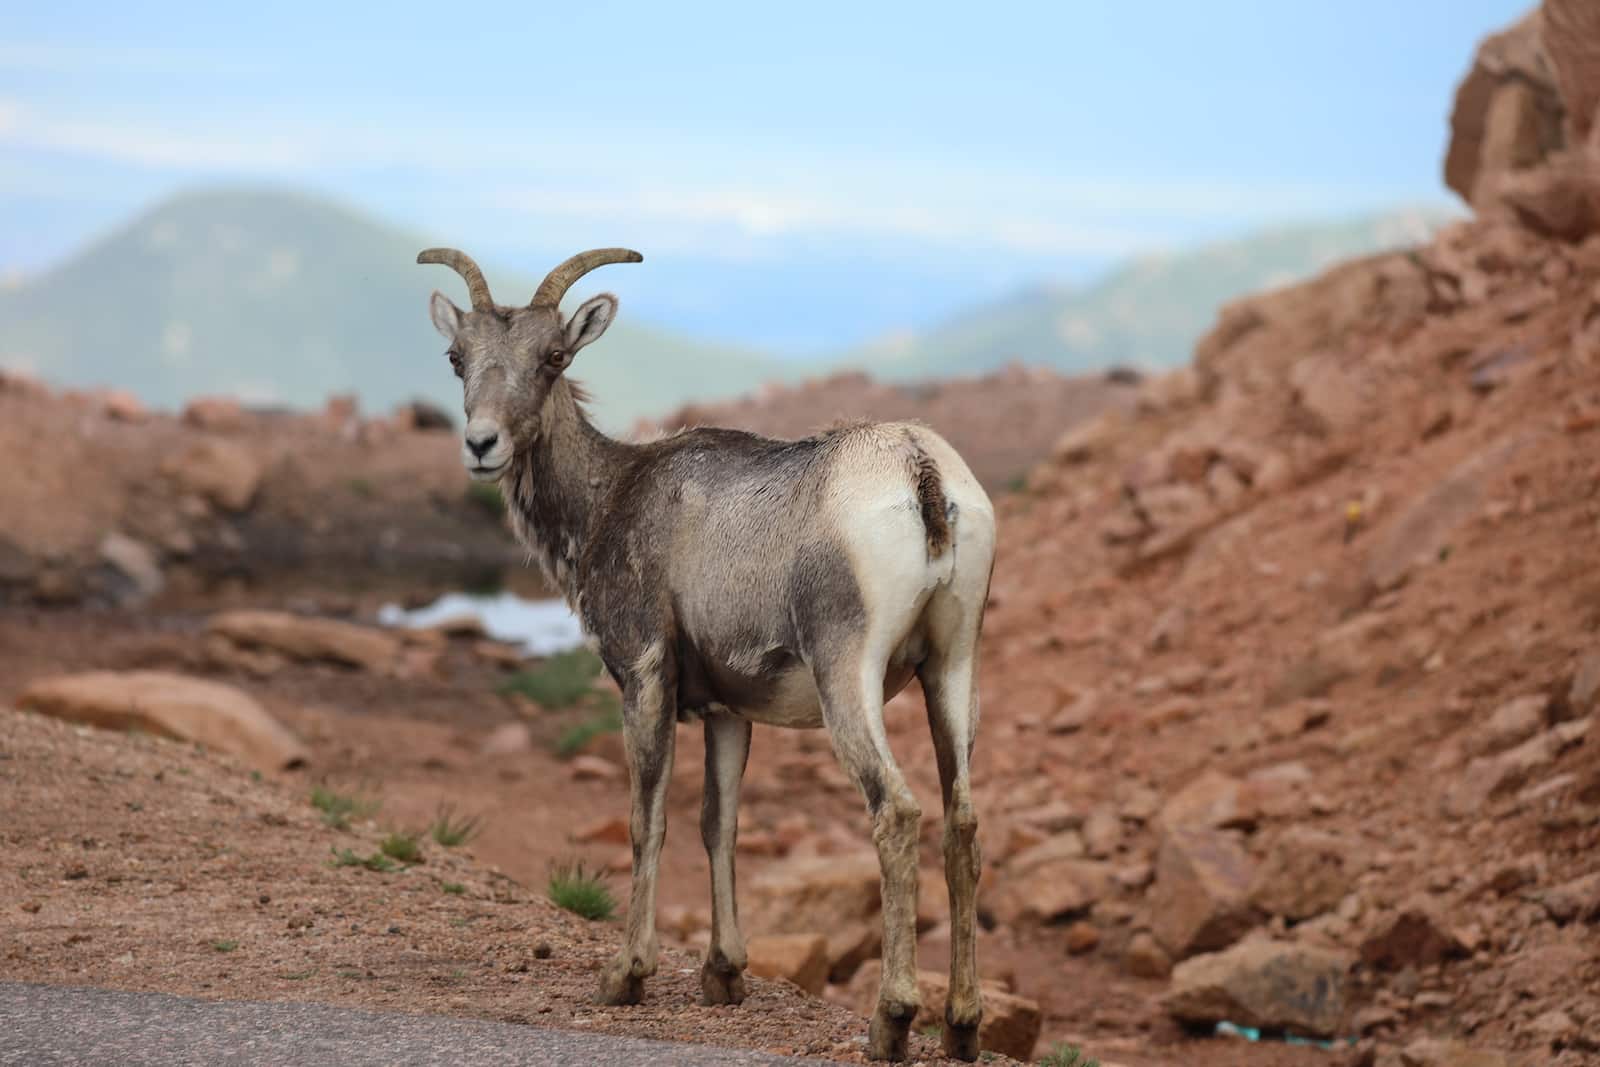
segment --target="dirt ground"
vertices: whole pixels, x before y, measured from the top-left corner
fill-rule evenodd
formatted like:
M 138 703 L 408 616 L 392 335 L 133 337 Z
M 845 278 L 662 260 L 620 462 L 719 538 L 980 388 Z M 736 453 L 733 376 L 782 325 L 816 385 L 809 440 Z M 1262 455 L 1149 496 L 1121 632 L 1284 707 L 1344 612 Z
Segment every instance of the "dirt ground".
M 700 1007 L 695 952 L 667 937 L 661 969 L 640 1008 L 597 1008 L 589 1004 L 598 966 L 619 943 L 620 922 L 587 923 L 550 905 L 541 894 L 551 862 L 579 857 L 612 870 L 611 885 L 626 900 L 626 847 L 573 843 L 573 830 L 626 812 L 626 782 L 579 780 L 548 750 L 564 720 L 495 693 L 499 672 L 460 651 L 448 656 L 437 680 L 401 682 L 329 666 L 289 665 L 264 682 L 244 674 L 216 675 L 251 692 L 309 742 L 315 755 L 308 770 L 263 777 L 229 760 L 174 742 L 66 725 L 25 713 L 0 716 L 7 863 L 0 872 L 0 898 L 15 902 L 0 935 L 0 975 L 7 979 L 90 984 L 218 997 L 310 1000 L 467 1015 L 859 1061 L 866 1021 L 850 1007 L 811 997 L 784 983 L 752 980 L 752 996 L 738 1009 Z M 1278 1066 L 1327 1062 L 1314 1050 L 1190 1040 L 1153 1005 L 1164 983 L 1109 974 L 1103 964 L 1066 954 L 1057 928 L 1027 934 L 985 933 L 981 958 L 985 974 L 1006 976 L 1048 1012 L 1039 1055 L 1063 1039 L 1127 1067 L 1179 1063 Z M 193 668 L 198 617 L 18 611 L 0 617 L 0 704 L 43 668 Z M 686 725 L 680 731 L 661 888 L 662 915 L 709 905 L 708 871 L 697 833 L 701 738 Z M 329 866 L 333 848 L 370 854 L 386 830 L 425 827 L 443 803 L 485 819 L 480 836 L 458 850 L 425 843 L 426 863 L 394 874 Z M 758 730 L 744 819 L 748 841 L 797 811 L 795 788 L 773 771 L 789 747 L 831 762 L 820 735 Z M 860 803 L 840 780 L 807 796 L 804 806 L 824 850 L 855 851 L 868 845 Z M 348 831 L 327 827 L 307 800 L 314 783 L 373 796 L 382 806 Z M 924 795 L 935 786 L 920 713 L 897 707 L 895 741 Z M 479 750 L 495 727 L 525 720 L 534 727 L 532 750 L 490 757 Z M 937 970 L 948 962 L 936 928 L 922 946 L 920 966 Z M 741 855 L 741 881 L 753 878 L 774 857 Z M 937 1040 L 918 1036 L 917 1056 L 936 1063 Z M 936 848 L 936 820 L 928 819 L 927 852 Z M 533 955 L 541 941 L 552 948 L 548 960 Z

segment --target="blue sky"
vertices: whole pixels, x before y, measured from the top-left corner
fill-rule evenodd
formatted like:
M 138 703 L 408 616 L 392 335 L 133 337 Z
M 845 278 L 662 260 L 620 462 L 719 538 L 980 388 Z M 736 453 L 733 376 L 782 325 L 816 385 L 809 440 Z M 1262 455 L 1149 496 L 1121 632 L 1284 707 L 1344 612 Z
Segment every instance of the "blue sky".
M 714 336 L 804 351 L 912 326 L 1028 282 L 1080 279 L 1120 258 L 1286 221 L 1345 216 L 1401 204 L 1446 202 L 1439 178 L 1451 94 L 1478 40 L 1526 9 L 1506 0 L 1149 3 L 842 4 L 818 0 L 802 5 L 659 3 L 388 5 L 13 4 L 0 45 L 0 270 L 38 271 L 155 199 L 186 187 L 230 180 L 320 189 L 382 217 L 531 273 L 573 248 L 620 243 L 644 249 L 656 275 L 632 305 L 646 317 Z

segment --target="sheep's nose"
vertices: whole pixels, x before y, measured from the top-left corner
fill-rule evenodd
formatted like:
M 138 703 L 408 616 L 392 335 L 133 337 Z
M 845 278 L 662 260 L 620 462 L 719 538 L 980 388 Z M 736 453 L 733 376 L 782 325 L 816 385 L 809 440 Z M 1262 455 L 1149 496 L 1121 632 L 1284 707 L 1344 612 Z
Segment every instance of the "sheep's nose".
M 474 434 L 469 433 L 465 439 L 468 447 L 475 457 L 482 458 L 488 451 L 494 447 L 498 440 L 498 431 L 490 431 Z

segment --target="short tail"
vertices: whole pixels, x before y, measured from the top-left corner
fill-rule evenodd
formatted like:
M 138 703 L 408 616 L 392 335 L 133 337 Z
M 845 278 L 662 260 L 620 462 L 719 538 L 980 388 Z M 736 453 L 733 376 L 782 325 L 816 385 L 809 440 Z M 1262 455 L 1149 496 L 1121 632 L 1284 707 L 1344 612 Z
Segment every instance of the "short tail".
M 912 449 L 911 458 L 912 474 L 923 523 L 926 533 L 929 558 L 939 558 L 950 543 L 955 507 L 945 496 L 940 473 L 934 458 L 925 451 L 913 435 L 907 434 Z

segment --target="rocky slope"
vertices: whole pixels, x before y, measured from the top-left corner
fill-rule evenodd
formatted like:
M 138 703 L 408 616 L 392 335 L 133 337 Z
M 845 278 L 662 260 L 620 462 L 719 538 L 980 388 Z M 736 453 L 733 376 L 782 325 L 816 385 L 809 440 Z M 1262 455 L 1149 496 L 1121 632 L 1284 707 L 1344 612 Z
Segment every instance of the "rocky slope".
M 647 435 L 698 425 L 730 426 L 780 438 L 804 437 L 842 419 L 922 420 L 949 439 L 992 493 L 1019 484 L 1022 474 L 1046 452 L 1065 429 L 1104 411 L 1126 409 L 1133 401 L 1138 374 L 1114 371 L 1098 377 L 1067 377 L 1048 370 L 1015 365 L 980 377 L 963 377 L 911 385 L 876 381 L 865 373 L 850 372 L 793 386 L 772 384 L 757 393 L 728 401 L 687 406 L 657 420 L 640 423 L 637 433 Z
M 0 604 L 142 604 L 159 594 L 211 596 L 227 590 L 287 581 L 328 591 L 404 581 L 416 591 L 492 581 L 516 571 L 522 557 L 497 519 L 496 500 L 469 495 L 447 416 L 431 408 L 408 406 L 386 417 L 363 417 L 349 399 L 333 398 L 321 412 L 295 414 L 248 409 L 229 399 L 196 399 L 178 416 L 151 413 L 125 393 L 53 393 L 27 377 L 0 374 L 0 518 Z
M 1473 182 L 1482 212 L 1419 249 L 1348 263 L 1311 282 L 1232 304 L 1198 348 L 1193 367 L 1147 384 L 1133 415 L 1109 414 L 1068 434 L 1001 510 L 1002 547 L 988 621 L 981 805 L 991 816 L 992 908 L 1002 922 L 1069 923 L 1110 967 L 1170 978 L 1165 1007 L 1185 1025 L 1235 1024 L 1365 1040 L 1358 1059 L 1385 1064 L 1469 1062 L 1453 1042 L 1477 1049 L 1480 1063 L 1590 1064 L 1600 1052 L 1600 869 L 1594 859 L 1600 838 L 1600 596 L 1590 557 L 1600 510 L 1600 216 L 1558 212 L 1600 187 L 1593 150 L 1571 144 Z M 1545 50 L 1555 86 L 1568 86 L 1559 57 Z M 1534 27 L 1576 7 L 1549 3 Z M 1578 104 L 1559 94 L 1571 136 Z M 1043 815 L 1060 829 L 1036 844 Z

